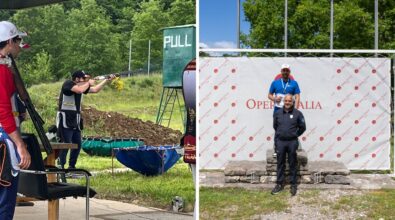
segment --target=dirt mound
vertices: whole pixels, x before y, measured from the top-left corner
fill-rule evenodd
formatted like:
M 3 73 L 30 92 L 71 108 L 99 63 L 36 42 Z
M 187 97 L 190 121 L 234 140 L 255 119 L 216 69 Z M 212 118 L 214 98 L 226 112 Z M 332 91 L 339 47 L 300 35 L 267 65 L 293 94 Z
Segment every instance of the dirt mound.
M 130 118 L 126 116 L 116 112 L 105 112 L 97 110 L 93 108 L 84 108 L 82 112 L 82 116 L 84 120 L 84 127 L 95 130 L 96 134 L 101 134 L 104 136 L 109 136 L 113 138 L 137 138 L 144 139 L 144 143 L 147 145 L 178 145 L 183 134 L 179 131 L 176 131 L 166 127 L 161 126 L 149 121 L 145 122 L 139 119 L 135 118 Z

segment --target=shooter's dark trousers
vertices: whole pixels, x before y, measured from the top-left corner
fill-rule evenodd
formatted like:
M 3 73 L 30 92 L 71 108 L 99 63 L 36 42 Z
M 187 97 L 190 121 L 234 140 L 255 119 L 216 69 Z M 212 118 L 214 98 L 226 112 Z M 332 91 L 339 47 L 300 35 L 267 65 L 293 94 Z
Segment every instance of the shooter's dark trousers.
M 298 147 L 298 141 L 297 139 L 291 140 L 283 140 L 278 139 L 276 140 L 277 162 L 277 184 L 281 185 L 285 184 L 285 170 L 286 154 L 288 154 L 288 158 L 291 180 L 290 184 L 291 183 L 292 185 L 297 184 L 297 156 L 296 152 Z
M 77 129 L 63 128 L 62 127 L 63 142 L 66 143 L 73 143 L 78 145 L 78 147 L 79 148 L 70 150 L 69 167 L 70 168 L 75 168 L 77 161 L 81 148 L 81 131 Z M 60 159 L 61 166 L 65 168 L 67 153 L 68 153 L 68 149 L 66 150 L 61 150 L 59 157 Z

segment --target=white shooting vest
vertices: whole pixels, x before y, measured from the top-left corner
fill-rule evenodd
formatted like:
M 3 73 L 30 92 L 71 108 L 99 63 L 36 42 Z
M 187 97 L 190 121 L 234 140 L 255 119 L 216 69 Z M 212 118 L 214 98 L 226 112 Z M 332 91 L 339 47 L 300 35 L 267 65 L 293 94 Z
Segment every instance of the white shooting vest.
M 83 94 L 81 94 L 81 99 L 79 108 L 77 111 L 76 99 L 75 94 L 68 96 L 62 93 L 62 101 L 60 105 L 60 109 L 57 113 L 56 122 L 58 128 L 61 122 L 62 121 L 62 127 L 66 128 L 70 128 L 67 126 L 66 119 L 66 113 L 63 111 L 73 111 L 77 112 L 76 115 L 77 125 L 79 130 L 81 130 L 80 126 L 81 118 L 80 111 L 81 113 L 81 105 L 83 97 Z M 62 120 L 61 121 L 60 119 L 62 118 Z

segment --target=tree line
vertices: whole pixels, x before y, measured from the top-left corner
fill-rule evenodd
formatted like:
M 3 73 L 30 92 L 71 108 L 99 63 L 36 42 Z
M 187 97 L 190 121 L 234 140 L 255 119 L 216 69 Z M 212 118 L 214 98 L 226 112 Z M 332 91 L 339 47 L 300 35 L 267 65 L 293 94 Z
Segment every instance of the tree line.
M 321 49 L 330 49 L 330 0 L 288 0 L 288 48 Z M 374 49 L 374 1 L 348 0 L 334 0 L 334 49 Z M 245 15 L 245 19 L 251 23 L 250 33 L 241 34 L 241 42 L 244 48 L 284 48 L 284 0 L 246 0 L 243 4 Z M 395 49 L 395 0 L 379 0 L 379 49 Z
M 13 21 L 20 29 L 28 32 L 28 36 L 24 40 L 31 45 L 31 48 L 23 52 L 18 59 L 18 64 L 24 79 L 28 85 L 57 80 L 70 77 L 70 73 L 78 69 L 82 69 L 93 75 L 99 75 L 128 70 L 129 56 L 129 41 L 132 40 L 131 70 L 146 69 L 148 54 L 148 41 L 151 40 L 151 69 L 161 70 L 162 64 L 162 34 L 161 28 L 195 23 L 195 0 L 70 0 L 63 3 L 15 11 L 7 10 L 0 10 L 0 19 Z

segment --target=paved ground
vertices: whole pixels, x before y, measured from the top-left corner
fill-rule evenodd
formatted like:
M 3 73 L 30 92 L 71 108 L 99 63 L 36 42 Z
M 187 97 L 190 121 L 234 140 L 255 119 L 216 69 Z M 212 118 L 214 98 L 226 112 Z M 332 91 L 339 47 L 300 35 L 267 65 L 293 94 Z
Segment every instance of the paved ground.
M 395 180 L 390 177 L 394 177 L 394 175 L 384 174 L 352 174 L 349 176 L 351 180 L 351 185 L 330 184 L 301 184 L 297 187 L 300 189 L 377 189 L 388 188 L 395 189 Z M 212 171 L 207 172 L 200 172 L 200 186 L 211 187 L 240 187 L 248 189 L 265 188 L 270 189 L 274 187 L 274 184 L 262 184 L 240 183 L 225 183 L 225 178 L 224 173 L 219 171 L 218 172 Z
M 179 214 L 153 208 L 148 208 L 125 203 L 107 200 L 91 199 L 90 202 L 90 219 L 93 220 L 163 220 L 192 220 L 193 218 L 192 214 Z M 80 198 L 76 199 L 72 198 L 69 198 L 60 200 L 60 220 L 76 220 L 85 219 L 85 198 Z M 26 219 L 33 220 L 43 220 L 47 219 L 47 201 L 37 201 L 34 206 L 28 207 L 17 207 L 14 220 L 22 220 Z

